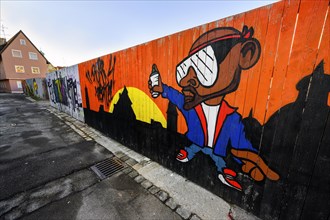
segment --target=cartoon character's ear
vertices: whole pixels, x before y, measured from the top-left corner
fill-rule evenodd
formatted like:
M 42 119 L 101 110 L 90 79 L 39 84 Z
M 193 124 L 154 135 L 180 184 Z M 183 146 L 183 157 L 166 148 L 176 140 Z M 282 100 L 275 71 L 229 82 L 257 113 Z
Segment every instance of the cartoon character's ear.
M 254 66 L 257 62 L 259 60 L 261 49 L 259 41 L 253 38 L 248 40 L 242 44 L 239 64 L 241 68 L 241 69 L 245 70 L 250 68 Z

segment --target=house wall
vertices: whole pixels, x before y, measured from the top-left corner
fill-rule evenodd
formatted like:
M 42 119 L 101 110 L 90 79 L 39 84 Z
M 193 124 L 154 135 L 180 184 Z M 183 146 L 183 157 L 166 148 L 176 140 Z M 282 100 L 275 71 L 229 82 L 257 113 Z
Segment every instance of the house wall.
M 4 79 L 5 77 L 5 71 L 2 59 L 2 57 L 0 54 L 0 79 Z
M 3 68 L 5 74 L 0 75 L 1 79 L 18 79 L 23 80 L 27 78 L 41 77 L 45 77 L 47 72 L 47 65 L 46 61 L 44 57 L 40 55 L 40 53 L 21 32 L 1 54 L 2 58 Z M 12 52 L 13 48 L 15 50 L 20 50 L 22 54 L 22 58 L 13 57 Z M 25 73 L 17 73 L 15 69 L 15 65 L 24 66 Z M 37 53 L 38 60 L 31 60 L 29 57 L 29 52 Z M 31 67 L 39 67 L 40 74 L 33 74 Z M 20 39 L 24 39 L 27 45 L 20 45 Z M 16 91 L 17 89 L 14 84 L 12 90 Z M 18 90 L 22 92 L 22 89 L 18 89 Z
M 25 80 L 17 79 L 13 79 L 7 80 L 9 79 L 3 79 L 5 80 L 0 80 L 0 92 L 17 93 L 23 93 L 23 81 Z
M 78 68 L 85 122 L 98 130 L 207 189 L 230 203 L 235 204 L 263 219 L 328 219 L 330 215 L 330 125 L 330 108 L 329 11 L 329 2 L 320 0 L 312 1 L 292 1 L 288 0 L 206 24 L 130 48 L 78 64 Z M 215 110 L 218 114 L 207 114 L 200 105 L 193 106 L 190 101 L 204 99 L 206 103 L 221 109 Z M 186 75 L 176 72 L 190 65 L 188 57 L 197 63 L 197 55 L 203 58 L 197 69 L 188 69 Z M 150 85 L 156 85 L 158 80 L 160 95 L 150 93 Z M 183 158 L 184 150 L 188 153 L 188 161 L 183 163 L 176 159 Z M 207 42 L 198 50 L 194 50 L 197 42 Z M 213 136 L 208 133 L 213 133 L 214 142 L 210 144 L 207 140 Z M 216 99 L 207 99 L 207 94 L 213 94 Z M 155 63 L 159 71 L 151 70 Z M 213 128 L 208 124 L 213 122 L 217 125 Z M 236 38 L 240 40 L 238 44 L 234 44 Z M 232 178 L 225 179 L 230 173 Z M 187 94 L 185 100 L 182 93 Z
M 0 80 L 0 92 L 9 92 L 11 91 L 10 88 L 9 80 Z
M 23 93 L 23 86 L 22 81 L 23 81 L 25 80 L 17 79 L 9 79 L 11 80 L 7 80 L 9 81 L 10 91 L 10 92 L 15 93 Z

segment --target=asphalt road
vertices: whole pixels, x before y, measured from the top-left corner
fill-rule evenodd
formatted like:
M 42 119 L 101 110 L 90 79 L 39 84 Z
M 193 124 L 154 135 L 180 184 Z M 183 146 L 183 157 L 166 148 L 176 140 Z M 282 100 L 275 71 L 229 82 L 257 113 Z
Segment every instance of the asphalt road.
M 52 114 L 47 108 L 51 108 L 47 102 L 32 102 L 23 95 L 19 94 L 0 94 L 0 219 L 14 219 L 18 218 L 29 219 L 134 219 L 181 219 L 178 215 L 123 172 L 118 173 L 102 181 L 90 170 L 91 166 L 115 155 L 94 141 L 84 139 L 62 120 Z

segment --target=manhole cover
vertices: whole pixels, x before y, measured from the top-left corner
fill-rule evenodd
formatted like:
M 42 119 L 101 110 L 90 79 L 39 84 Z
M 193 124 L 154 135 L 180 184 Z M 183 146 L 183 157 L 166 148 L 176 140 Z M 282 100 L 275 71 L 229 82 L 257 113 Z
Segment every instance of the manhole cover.
M 105 160 L 92 166 L 91 169 L 93 171 L 98 175 L 101 180 L 102 180 L 111 176 L 117 172 L 123 169 L 124 167 L 123 163 L 117 158 L 116 157 L 112 157 Z

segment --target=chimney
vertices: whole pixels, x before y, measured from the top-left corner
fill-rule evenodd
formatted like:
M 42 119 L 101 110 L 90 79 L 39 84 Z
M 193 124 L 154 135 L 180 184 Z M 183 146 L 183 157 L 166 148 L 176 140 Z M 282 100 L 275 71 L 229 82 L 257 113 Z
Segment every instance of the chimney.
M 0 38 L 0 46 L 4 44 L 6 44 L 6 39 L 4 38 Z

